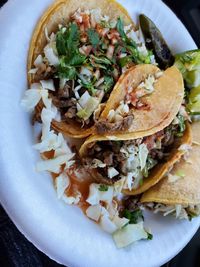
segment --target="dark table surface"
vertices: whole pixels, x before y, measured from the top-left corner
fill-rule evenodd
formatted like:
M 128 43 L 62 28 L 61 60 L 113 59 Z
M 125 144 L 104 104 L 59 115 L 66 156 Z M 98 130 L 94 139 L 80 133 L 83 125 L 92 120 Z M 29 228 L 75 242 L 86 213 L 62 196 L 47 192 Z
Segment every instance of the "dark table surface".
M 1 206 L 0 209 L 0 267 L 62 267 L 62 266 L 51 260 L 45 255 L 36 249 L 31 243 L 27 241 L 25 237 L 18 231 L 5 212 Z M 199 47 L 200 45 L 200 0 L 164 0 L 176 13 L 179 17 L 184 23 L 192 35 L 196 42 Z M 189 244 L 183 249 L 181 253 L 164 266 L 163 267 L 200 267 L 200 229 Z M 0 7 L 7 1 L 5 0 L 0 0 Z

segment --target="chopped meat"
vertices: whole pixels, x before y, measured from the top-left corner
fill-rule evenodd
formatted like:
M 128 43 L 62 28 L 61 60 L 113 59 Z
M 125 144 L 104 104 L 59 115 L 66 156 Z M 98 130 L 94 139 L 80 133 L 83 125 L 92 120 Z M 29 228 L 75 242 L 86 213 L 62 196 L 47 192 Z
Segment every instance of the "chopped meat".
M 58 97 L 61 98 L 69 98 L 70 96 L 70 86 L 67 84 L 66 83 L 63 89 L 59 89 L 58 92 Z
M 67 100 L 63 99 L 59 99 L 56 97 L 52 97 L 53 101 L 53 103 L 56 107 L 60 109 L 65 108 L 76 107 L 76 100 L 74 99 L 69 99 Z
M 40 64 L 36 73 L 36 75 L 34 79 L 39 82 L 41 80 L 47 79 L 52 77 L 52 76 L 55 72 L 55 68 L 52 66 L 48 66 L 46 62 L 46 65 L 45 63 L 41 63 L 43 64 Z
M 129 197 L 125 199 L 124 198 L 123 205 L 124 209 L 126 209 L 130 211 L 131 212 L 135 211 L 137 209 L 141 206 L 141 203 L 139 202 L 139 198 L 138 196 L 134 197 L 132 196 L 130 197 Z
M 163 151 L 155 149 L 156 150 L 152 150 L 150 153 L 151 158 L 154 159 L 159 159 L 159 160 L 163 159 L 163 158 L 165 155 Z
M 169 146 L 173 144 L 174 142 L 175 137 L 173 131 L 166 131 L 164 136 L 163 143 L 164 146 Z
M 117 131 L 125 131 L 129 129 L 133 122 L 134 116 L 132 115 L 128 115 L 127 117 L 123 118 L 123 120 L 118 122 L 112 123 L 111 123 L 107 121 L 99 121 L 96 126 L 96 127 L 98 134 L 106 134 L 107 132 L 112 133 L 116 132 Z
M 76 113 L 77 111 L 76 107 L 71 107 L 71 109 L 70 107 L 66 113 L 65 112 L 65 116 L 68 120 L 68 118 L 71 119 L 75 117 L 76 117 Z
M 155 148 L 156 146 L 156 142 L 160 139 L 161 141 L 164 137 L 164 131 L 161 131 L 153 135 L 149 136 L 144 139 L 144 144 L 146 144 L 149 151 Z
M 104 161 L 104 163 L 108 166 L 113 166 L 113 159 L 114 153 L 109 151 L 107 151 L 103 153 Z

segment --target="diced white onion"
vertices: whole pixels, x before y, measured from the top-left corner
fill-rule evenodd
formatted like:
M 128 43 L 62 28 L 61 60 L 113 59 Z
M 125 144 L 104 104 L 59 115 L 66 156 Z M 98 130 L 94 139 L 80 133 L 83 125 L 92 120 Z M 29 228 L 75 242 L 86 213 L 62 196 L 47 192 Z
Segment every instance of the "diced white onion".
M 57 66 L 59 65 L 59 59 L 58 57 L 54 52 L 53 46 L 52 48 L 50 44 L 49 44 L 44 48 L 44 52 L 45 56 L 47 59 L 50 65 Z
M 106 191 L 100 191 L 99 189 L 100 185 L 98 184 L 94 184 L 94 183 L 90 185 L 89 196 L 87 200 L 86 201 L 91 205 L 98 205 L 100 201 L 103 201 L 107 203 L 111 203 L 113 198 L 114 190 L 115 189 L 111 186 L 108 186 L 108 190 Z
M 69 160 L 69 157 L 67 155 L 64 155 L 60 156 L 56 157 L 58 158 L 48 159 L 50 160 L 41 161 L 36 164 L 36 169 L 38 172 L 47 171 L 54 173 L 60 173 L 61 167 L 63 164 L 67 164 Z
M 104 231 L 111 234 L 115 232 L 117 230 L 117 226 L 110 220 L 109 216 L 105 215 L 101 217 L 99 224 Z
M 71 205 L 76 205 L 80 202 L 81 196 L 82 196 L 80 192 L 77 191 L 77 193 L 76 197 L 64 195 L 63 194 L 62 199 L 66 204 Z
M 87 92 L 89 91 L 85 91 L 85 92 L 81 97 L 78 102 L 79 102 L 79 103 L 82 108 L 86 108 L 84 107 L 86 106 L 88 102 L 91 97 L 89 93 Z
M 41 80 L 40 82 L 42 86 L 42 88 L 48 90 L 55 91 L 55 88 L 54 83 L 52 79 L 48 79 L 50 80 Z
M 43 62 L 43 58 L 42 55 L 37 55 L 39 56 L 35 59 L 34 64 L 34 65 L 37 69 Z
M 30 90 L 26 90 L 25 94 L 21 101 L 21 106 L 28 112 L 29 112 L 33 111 L 36 106 L 39 102 L 41 98 L 40 90 L 36 89 L 28 89 Z
M 108 167 L 108 177 L 111 179 L 116 176 L 120 174 L 119 173 L 114 167 L 110 167 L 109 169 Z
M 139 146 L 139 157 L 141 170 L 143 170 L 145 168 L 147 159 L 149 152 L 149 150 L 148 150 L 146 145 L 144 143 L 140 145 Z
M 63 173 L 59 175 L 55 180 L 55 185 L 57 193 L 58 199 L 61 199 L 62 198 L 64 194 L 66 189 L 69 187 L 70 183 L 70 182 L 69 178 L 66 173 Z
M 129 223 L 129 219 L 122 217 L 124 218 L 120 218 L 117 214 L 113 219 L 112 222 L 113 220 L 113 222 L 117 227 L 119 229 L 123 227 L 127 224 Z
M 93 159 L 92 162 L 91 167 L 94 168 L 105 168 L 106 166 L 107 165 L 100 160 L 98 159 Z
M 139 223 L 137 224 L 129 224 L 123 228 L 121 229 L 120 229 L 113 234 L 113 238 L 118 248 L 122 248 L 127 246 L 133 243 L 142 239 L 147 239 L 148 236 L 146 231 L 144 230 L 143 223 Z
M 36 74 L 38 70 L 38 68 L 34 68 L 30 70 L 29 69 L 28 74 Z
M 86 209 L 86 213 L 87 217 L 88 217 L 93 220 L 97 222 L 98 221 L 99 221 L 101 214 L 102 210 L 102 206 L 100 205 L 92 205 L 94 206 L 89 206 L 87 210 Z

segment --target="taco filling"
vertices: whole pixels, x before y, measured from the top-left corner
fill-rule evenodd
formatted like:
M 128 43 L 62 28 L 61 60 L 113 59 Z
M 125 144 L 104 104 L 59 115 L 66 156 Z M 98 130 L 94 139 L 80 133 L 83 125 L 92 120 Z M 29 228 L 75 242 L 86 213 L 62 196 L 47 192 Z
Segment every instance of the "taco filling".
M 85 166 L 93 175 L 95 179 L 102 183 L 109 184 L 113 184 L 119 180 L 124 180 L 124 189 L 132 190 L 142 185 L 144 179 L 148 178 L 150 172 L 158 163 L 167 161 L 171 149 L 177 141 L 182 136 L 186 128 L 185 123 L 186 118 L 179 113 L 176 117 L 172 124 L 171 124 L 163 130 L 156 133 L 156 134 L 146 137 L 140 138 L 133 140 L 124 141 L 108 140 L 91 143 L 87 150 L 87 156 L 84 156 L 82 160 Z M 183 105 L 181 109 L 184 109 Z
M 67 25 L 59 25 L 58 32 L 53 32 L 49 35 L 46 28 L 45 35 L 46 33 L 47 44 L 43 49 L 42 54 L 38 55 L 34 62 L 34 69 L 30 70 L 29 74 L 34 76 L 34 83 L 40 83 L 43 88 L 50 90 L 49 95 L 55 105 L 61 113 L 61 120 L 67 122 L 71 121 L 75 122 L 82 127 L 86 126 L 88 127 L 93 125 L 94 121 L 93 115 L 101 103 L 105 103 L 108 99 L 113 88 L 122 73 L 128 68 L 136 64 L 147 63 L 155 63 L 154 57 L 139 40 L 133 25 L 125 26 L 123 20 L 119 18 L 115 20 L 111 19 L 107 16 L 103 16 L 100 9 L 95 9 L 83 11 L 79 9 L 71 16 Z
M 191 220 L 191 219 L 200 215 L 200 204 L 198 205 L 183 205 L 179 204 L 175 205 L 169 205 L 158 203 L 147 203 L 149 204 L 144 205 L 155 213 L 161 213 L 164 215 L 162 216 L 172 215 L 176 217 L 178 219 L 184 219 Z
M 126 131 L 132 126 L 134 118 L 134 114 L 132 113 L 132 109 L 137 110 L 143 110 L 150 111 L 152 107 L 151 105 L 144 97 L 152 94 L 155 90 L 154 85 L 163 74 L 159 69 L 155 69 L 158 71 L 153 74 L 149 74 L 135 89 L 131 87 L 127 88 L 127 93 L 124 100 L 120 101 L 119 105 L 115 109 L 111 109 L 108 114 L 106 120 L 99 120 L 96 125 L 98 133 L 101 134 L 108 132 Z

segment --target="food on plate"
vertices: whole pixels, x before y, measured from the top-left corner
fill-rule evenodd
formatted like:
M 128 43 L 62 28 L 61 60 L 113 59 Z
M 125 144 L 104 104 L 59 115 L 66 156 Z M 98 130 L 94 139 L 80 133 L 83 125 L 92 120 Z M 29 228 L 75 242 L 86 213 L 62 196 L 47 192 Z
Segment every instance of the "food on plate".
M 191 115 L 199 115 L 200 113 L 200 50 L 193 50 L 191 51 L 187 51 L 183 53 L 176 55 L 176 59 L 175 64 L 178 67 L 182 74 L 184 78 L 187 89 L 188 97 L 188 103 L 187 107 Z
M 152 210 L 156 213 L 159 212 L 163 213 L 164 216 L 174 214 L 176 218 L 183 219 L 192 219 L 192 218 L 200 215 L 200 181 L 199 177 L 200 171 L 200 122 L 195 122 L 192 126 L 193 140 L 193 144 L 186 158 L 177 163 L 167 176 L 167 177 L 160 182 L 142 195 L 141 202 L 143 203 Z
M 186 86 L 191 89 L 191 88 L 196 87 L 200 85 L 200 76 L 199 72 L 200 68 L 200 50 L 190 50 L 192 51 L 187 51 L 183 53 L 179 54 L 176 55 L 175 60 L 175 65 L 178 67 L 182 74 L 186 83 Z
M 114 0 L 102 0 L 97 3 L 95 0 L 56 0 L 40 19 L 34 32 L 30 47 L 28 61 L 28 81 L 30 89 L 26 91 L 21 103 L 26 110 L 34 112 L 33 123 L 40 122 L 41 130 L 39 141 L 34 147 L 41 155 L 41 160 L 36 165 L 36 171 L 47 171 L 52 174 L 57 195 L 66 204 L 79 206 L 87 217 L 97 223 L 105 231 L 111 234 L 118 248 L 122 248 L 142 239 L 150 240 L 154 237 L 144 226 L 143 208 L 147 205 L 157 211 L 162 211 L 166 214 L 175 212 L 177 217 L 189 218 L 199 214 L 199 197 L 198 162 L 200 141 L 198 135 L 200 124 L 194 122 L 200 113 L 199 50 L 188 51 L 175 56 L 175 65 L 173 55 L 155 24 L 146 15 L 139 15 L 140 27 L 136 26 L 125 9 Z M 192 123 L 193 141 L 192 150 L 190 151 L 192 141 L 191 132 Z
M 97 182 L 109 185 L 115 184 L 115 183 L 120 180 L 125 194 L 134 195 L 140 194 L 154 185 L 162 178 L 173 164 L 180 159 L 185 152 L 185 151 L 179 148 L 184 144 L 189 146 L 191 143 L 191 132 L 189 123 L 186 128 L 180 128 L 179 120 L 177 115 L 177 120 L 164 129 L 152 135 L 134 139 L 119 138 L 116 136 L 111 137 L 95 136 L 90 137 L 82 146 L 80 150 L 80 156 L 82 157 L 82 161 L 88 171 Z
M 146 48 L 139 40 L 135 32 L 135 26 L 127 12 L 121 5 L 114 1 L 102 0 L 97 4 L 94 0 L 86 1 L 69 0 L 67 1 L 58 0 L 48 9 L 39 21 L 32 38 L 29 54 L 28 65 L 28 75 L 29 85 L 31 89 L 35 88 L 48 90 L 48 95 L 54 106 L 60 111 L 60 117 L 52 120 L 52 126 L 56 131 L 61 132 L 67 136 L 78 138 L 86 137 L 93 133 L 96 113 L 108 100 L 113 89 L 121 74 L 127 69 L 136 64 L 149 63 L 155 63 L 154 56 Z M 45 104 L 42 98 L 35 109 L 35 119 L 40 121 L 40 117 L 42 110 Z
M 139 15 L 140 26 L 143 33 L 146 45 L 148 49 L 152 50 L 159 65 L 162 69 L 165 69 L 173 65 L 174 61 L 174 57 L 171 52 L 159 29 L 156 26 L 153 21 L 143 14 Z
M 146 135 L 153 134 L 164 128 L 170 124 L 179 111 L 184 97 L 184 87 L 182 75 L 177 68 L 173 66 L 162 72 L 155 65 L 141 64 L 130 69 L 124 74 L 120 78 L 112 92 L 105 107 L 96 124 L 97 133 L 101 135 L 108 135 L 115 134 L 119 140 L 118 134 L 121 133 L 123 139 L 132 139 Z

